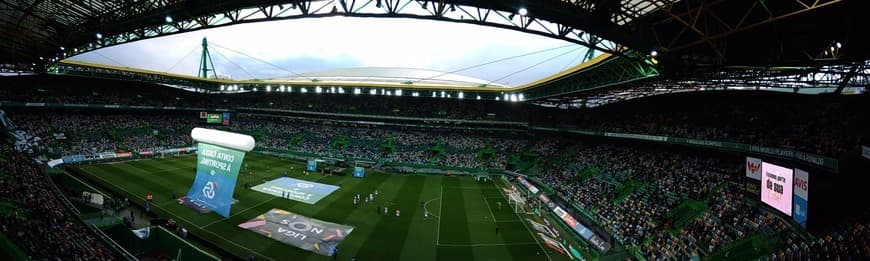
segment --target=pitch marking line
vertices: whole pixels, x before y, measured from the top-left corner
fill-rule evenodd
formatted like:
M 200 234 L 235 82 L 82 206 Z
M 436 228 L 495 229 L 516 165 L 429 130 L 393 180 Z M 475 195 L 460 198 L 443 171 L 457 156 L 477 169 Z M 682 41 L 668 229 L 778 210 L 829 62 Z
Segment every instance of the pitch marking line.
M 515 242 L 513 243 L 492 243 L 470 244 L 439 244 L 436 246 L 453 247 L 478 247 L 499 246 L 504 246 L 525 245 L 539 245 L 539 243 L 535 242 Z
M 200 228 L 201 231 L 211 234 L 227 242 L 246 250 L 250 252 L 256 253 L 262 257 L 270 260 L 275 261 L 276 260 L 259 252 L 243 246 L 238 244 L 208 230 L 202 229 Z M 123 191 L 141 200 L 145 200 L 145 198 L 133 193 L 119 186 L 114 186 L 114 187 Z M 195 227 L 195 223 L 188 220 L 178 215 L 174 215 L 175 217 L 188 223 Z M 107 181 L 101 177 L 92 173 L 92 176 L 97 178 L 108 184 L 113 184 Z M 160 206 L 155 204 L 154 206 L 162 210 L 167 213 L 172 213 L 165 209 Z
M 499 222 L 495 217 L 490 205 L 486 199 L 484 197 L 484 200 L 491 215 L 493 222 Z
M 443 215 L 443 207 L 442 209 L 443 201 L 443 186 L 441 186 L 440 194 L 439 199 L 442 199 L 440 200 L 439 201 L 439 215 L 440 215 Z M 438 245 L 440 241 L 440 225 L 441 221 L 440 216 L 439 216 L 438 221 L 437 229 L 436 234 L 436 245 Z
M 241 214 L 245 212 L 255 208 L 272 201 L 273 200 L 278 198 L 276 196 L 272 198 L 264 201 L 260 203 L 245 209 L 232 215 L 225 219 L 219 219 L 198 228 L 203 229 L 205 229 L 204 228 L 219 222 L 224 221 Z
M 526 223 L 527 222 L 521 222 L 533 238 L 540 248 L 542 252 L 544 252 L 548 259 L 548 260 L 552 261 L 552 259 L 548 253 L 546 248 L 543 247 L 540 242 L 537 235 L 531 231 L 531 230 Z M 519 214 L 515 213 L 515 216 L 522 221 L 522 217 L 519 216 Z M 506 196 L 503 194 L 501 194 L 504 199 L 507 200 Z M 494 184 L 493 184 L 493 186 L 498 186 Z
M 427 206 L 428 206 L 429 203 L 435 200 L 439 200 L 442 198 L 438 197 L 440 198 L 434 198 L 429 200 L 424 203 L 424 210 L 430 213 L 430 215 L 436 218 L 439 218 L 440 220 L 440 215 L 436 215 L 431 211 L 429 211 Z M 439 211 L 440 213 L 440 210 Z

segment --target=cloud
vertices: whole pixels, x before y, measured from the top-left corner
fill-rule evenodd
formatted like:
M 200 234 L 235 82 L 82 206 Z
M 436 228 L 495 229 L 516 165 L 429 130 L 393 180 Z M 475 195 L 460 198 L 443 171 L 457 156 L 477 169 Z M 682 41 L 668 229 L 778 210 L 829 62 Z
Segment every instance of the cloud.
M 207 36 L 215 66 L 219 74 L 228 75 L 235 79 L 270 78 L 292 75 L 287 69 L 297 73 L 310 72 L 335 68 L 362 67 L 401 67 L 453 71 L 477 65 L 481 66 L 457 73 L 487 80 L 504 78 L 514 85 L 536 80 L 562 70 L 575 58 L 577 53 L 586 49 L 577 45 L 488 65 L 482 64 L 504 58 L 572 44 L 560 40 L 499 28 L 449 22 L 402 18 L 369 18 L 330 17 L 287 20 L 236 25 L 144 40 L 102 49 L 72 58 L 77 60 L 194 75 L 199 64 L 202 38 Z M 580 49 L 524 72 L 517 71 L 575 48 Z

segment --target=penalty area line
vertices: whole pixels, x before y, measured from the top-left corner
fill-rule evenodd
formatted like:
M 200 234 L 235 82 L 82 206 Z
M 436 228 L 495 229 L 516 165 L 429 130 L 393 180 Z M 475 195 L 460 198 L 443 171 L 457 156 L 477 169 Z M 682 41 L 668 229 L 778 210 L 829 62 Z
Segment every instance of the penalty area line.
M 200 229 L 204 229 L 204 228 L 222 221 L 225 221 L 231 218 L 246 212 L 269 202 L 275 199 L 277 199 L 277 197 L 272 197 L 274 198 L 269 199 L 250 207 L 240 211 L 235 214 L 229 216 L 228 218 L 224 219 L 220 219 L 199 227 Z
M 432 211 L 429 211 L 427 206 L 428 206 L 429 203 L 435 200 L 439 200 L 442 198 L 438 197 L 440 198 L 434 198 L 429 200 L 424 203 L 424 209 L 425 211 L 430 213 L 430 215 L 440 219 L 440 216 L 438 215 L 432 214 Z M 440 213 L 440 210 L 439 211 Z

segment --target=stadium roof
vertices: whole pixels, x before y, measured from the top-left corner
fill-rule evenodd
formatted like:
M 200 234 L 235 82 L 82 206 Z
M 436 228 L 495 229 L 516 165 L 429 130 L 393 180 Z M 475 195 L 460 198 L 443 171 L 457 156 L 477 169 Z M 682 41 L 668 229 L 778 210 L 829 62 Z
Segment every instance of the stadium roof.
M 331 69 L 308 73 L 303 73 L 294 76 L 274 79 L 264 80 L 264 82 L 278 81 L 279 82 L 292 81 L 303 81 L 315 79 L 319 81 L 351 85 L 355 83 L 388 83 L 399 84 L 408 83 L 428 85 L 473 86 L 482 86 L 502 88 L 507 87 L 490 81 L 475 78 L 463 75 L 426 69 L 404 68 L 378 67 L 361 67 L 359 68 L 345 68 Z

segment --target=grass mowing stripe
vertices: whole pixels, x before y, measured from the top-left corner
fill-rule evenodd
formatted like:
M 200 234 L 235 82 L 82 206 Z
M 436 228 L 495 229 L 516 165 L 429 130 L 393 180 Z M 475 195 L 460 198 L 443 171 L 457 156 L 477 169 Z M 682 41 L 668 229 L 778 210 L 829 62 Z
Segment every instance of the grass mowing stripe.
M 436 249 L 435 245 L 437 234 L 437 221 L 432 219 L 431 212 L 429 219 L 424 217 L 422 212 L 433 206 L 423 207 L 423 211 L 419 211 L 412 217 L 413 221 L 408 228 L 408 234 L 405 239 L 405 243 L 401 251 L 400 260 L 418 260 L 423 261 L 430 260 L 434 260 L 436 256 Z M 439 175 L 424 175 L 425 179 L 421 189 L 421 201 L 427 201 L 430 203 L 435 199 L 439 199 L 443 177 Z
M 439 215 L 441 224 L 439 230 L 440 236 L 438 244 L 470 244 L 469 228 L 466 219 L 464 195 L 458 191 L 450 189 L 459 185 L 459 177 L 445 177 L 443 183 L 443 188 L 442 203 L 448 205 L 450 210 L 441 208 Z M 436 260 L 447 260 L 451 261 L 460 260 L 466 260 L 473 257 L 473 253 L 472 248 L 452 248 L 436 246 Z
M 392 209 L 402 210 L 401 216 L 397 217 L 393 215 L 392 211 L 387 215 L 378 220 L 373 230 L 375 238 L 370 238 L 364 243 L 360 249 L 365 251 L 356 254 L 360 259 L 383 260 L 398 260 L 402 253 L 400 251 L 404 246 L 410 224 L 417 217 L 416 213 L 423 208 L 418 207 L 420 204 L 421 193 L 425 178 L 424 176 L 407 176 L 401 185 L 400 189 L 393 199 L 396 204 Z

